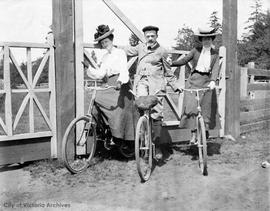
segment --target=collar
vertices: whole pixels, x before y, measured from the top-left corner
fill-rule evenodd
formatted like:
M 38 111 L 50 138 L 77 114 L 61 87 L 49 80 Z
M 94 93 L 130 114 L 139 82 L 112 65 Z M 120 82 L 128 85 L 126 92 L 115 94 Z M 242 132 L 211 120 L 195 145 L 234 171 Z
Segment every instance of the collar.
M 146 49 L 149 50 L 154 50 L 158 48 L 159 47 L 159 43 L 157 42 L 155 42 L 154 45 L 151 46 L 147 46 L 146 44 Z
M 108 54 L 110 54 L 117 48 L 113 46 L 111 50 L 112 51 L 110 51 L 106 49 Z
M 202 50 L 205 51 L 210 51 L 211 50 L 211 46 L 209 47 L 203 47 Z

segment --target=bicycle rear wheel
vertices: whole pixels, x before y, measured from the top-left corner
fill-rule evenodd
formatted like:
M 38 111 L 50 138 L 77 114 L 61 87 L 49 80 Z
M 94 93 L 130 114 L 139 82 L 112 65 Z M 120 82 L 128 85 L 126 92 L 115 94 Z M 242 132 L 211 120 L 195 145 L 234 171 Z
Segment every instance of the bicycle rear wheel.
M 65 166 L 71 173 L 75 174 L 83 171 L 90 165 L 90 161 L 93 157 L 95 152 L 96 146 L 96 134 L 95 125 L 92 118 L 87 116 L 83 116 L 74 119 L 67 128 L 63 138 L 62 145 L 62 158 Z
M 208 175 L 207 166 L 207 147 L 206 136 L 205 125 L 204 121 L 202 117 L 198 118 L 198 124 L 197 137 L 198 141 L 199 159 L 199 166 L 203 175 L 206 176 Z
M 141 117 L 140 117 L 138 121 L 136 129 L 135 144 L 135 155 L 137 167 L 138 172 L 142 182 L 143 182 L 147 181 L 150 177 L 152 170 L 152 149 L 151 128 L 149 118 L 145 115 Z

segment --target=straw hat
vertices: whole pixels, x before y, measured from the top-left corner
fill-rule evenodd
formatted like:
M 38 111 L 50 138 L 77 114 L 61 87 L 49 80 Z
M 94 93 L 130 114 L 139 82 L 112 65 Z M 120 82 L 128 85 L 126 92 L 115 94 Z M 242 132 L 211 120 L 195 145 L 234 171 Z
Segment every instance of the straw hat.
M 209 27 L 205 27 L 203 28 L 198 28 L 198 30 L 195 34 L 194 32 L 194 35 L 200 37 L 198 38 L 203 37 L 214 37 L 214 39 L 217 34 L 218 36 L 218 33 L 217 33 L 215 28 Z

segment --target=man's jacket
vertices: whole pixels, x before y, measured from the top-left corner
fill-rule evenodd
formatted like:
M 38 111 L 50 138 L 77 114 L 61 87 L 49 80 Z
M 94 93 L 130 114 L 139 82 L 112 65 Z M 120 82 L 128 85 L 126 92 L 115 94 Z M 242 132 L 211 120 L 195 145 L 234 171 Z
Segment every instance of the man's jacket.
M 138 64 L 136 72 L 134 79 L 134 88 L 136 91 L 137 82 L 143 77 L 147 77 L 149 84 L 149 93 L 150 95 L 154 94 L 158 91 L 165 90 L 167 82 L 171 86 L 173 90 L 177 90 L 176 81 L 176 77 L 171 70 L 170 64 L 166 60 L 168 56 L 166 50 L 157 43 L 153 47 L 148 49 L 145 43 L 141 43 L 134 47 L 129 46 L 124 48 L 128 56 L 138 56 Z

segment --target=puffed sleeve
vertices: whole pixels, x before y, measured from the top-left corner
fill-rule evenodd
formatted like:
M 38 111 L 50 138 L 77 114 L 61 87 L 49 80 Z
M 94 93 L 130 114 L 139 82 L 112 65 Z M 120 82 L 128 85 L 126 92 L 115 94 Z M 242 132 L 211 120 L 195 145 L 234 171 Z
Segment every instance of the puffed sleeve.
M 106 74 L 106 70 L 103 68 L 102 67 L 98 69 L 92 68 L 90 65 L 89 68 L 85 71 L 87 71 L 87 75 L 91 78 L 95 80 L 102 79 L 104 78 Z
M 138 56 L 138 50 L 139 52 L 138 48 L 139 50 L 139 45 L 135 46 L 125 46 L 122 48 L 126 54 L 126 55 L 131 57 Z
M 128 82 L 129 80 L 129 72 L 127 66 L 127 57 L 124 51 L 120 49 L 118 51 L 118 63 L 117 61 L 119 71 L 120 73 L 118 78 L 118 82 L 119 81 L 123 84 Z
M 179 60 L 173 61 L 172 60 L 172 65 L 170 66 L 181 66 L 186 64 L 193 59 L 194 54 L 196 50 L 194 49 L 196 48 L 193 49 L 183 58 Z

